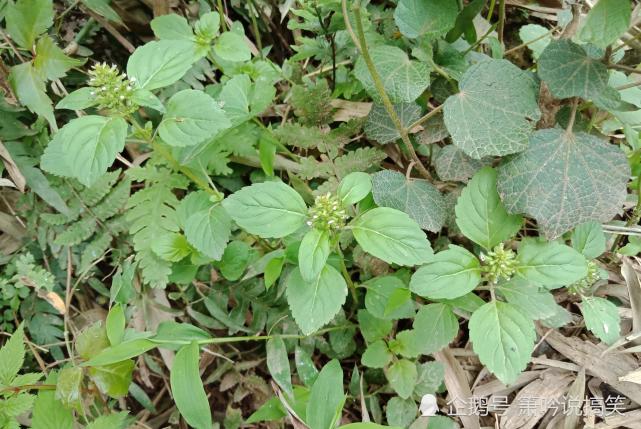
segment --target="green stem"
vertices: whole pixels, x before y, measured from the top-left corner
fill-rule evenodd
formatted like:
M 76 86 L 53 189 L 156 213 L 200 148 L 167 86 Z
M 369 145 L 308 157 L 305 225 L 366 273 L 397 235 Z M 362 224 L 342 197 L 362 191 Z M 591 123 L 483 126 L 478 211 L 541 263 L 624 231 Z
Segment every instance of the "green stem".
M 0 394 L 5 393 L 18 393 L 24 390 L 56 390 L 56 384 L 27 384 L 29 385 L 14 386 L 6 387 L 0 390 Z
M 355 286 L 347 269 L 344 256 L 342 250 L 340 249 L 340 245 L 336 245 L 337 252 L 339 255 L 341 267 L 341 272 L 347 284 L 351 294 L 354 302 L 358 302 L 358 295 Z
M 626 227 L 630 227 L 637 224 L 641 221 L 641 173 L 637 178 L 636 184 L 637 196 L 637 202 L 631 216 L 626 223 Z M 617 250 L 622 239 L 624 235 L 617 235 L 610 250 L 613 252 Z
M 372 77 L 376 90 L 383 102 L 383 104 L 395 127 L 398 131 L 404 144 L 412 159 L 416 164 L 418 170 L 424 178 L 431 179 L 431 175 L 419 159 L 409 138 L 408 131 L 403 125 L 385 89 L 381 78 L 376 68 L 368 50 L 360 10 L 360 0 L 355 2 L 352 8 L 356 23 L 356 32 L 357 38 L 354 42 L 359 49 L 362 55 L 369 72 Z M 346 25 L 349 25 L 349 17 L 345 14 Z M 343 9 L 346 10 L 346 0 L 342 0 L 343 4 Z
M 217 0 L 217 7 L 221 20 L 221 27 L 223 31 L 227 31 L 227 24 L 225 18 L 225 13 L 223 5 L 222 0 Z
M 498 33 L 498 38 L 500 43 L 503 44 L 504 40 L 504 28 L 506 11 L 505 0 L 499 0 L 499 10 Z
M 443 105 L 439 105 L 413 123 L 407 128 L 410 130 L 412 130 L 416 127 L 422 124 L 437 114 L 443 109 Z

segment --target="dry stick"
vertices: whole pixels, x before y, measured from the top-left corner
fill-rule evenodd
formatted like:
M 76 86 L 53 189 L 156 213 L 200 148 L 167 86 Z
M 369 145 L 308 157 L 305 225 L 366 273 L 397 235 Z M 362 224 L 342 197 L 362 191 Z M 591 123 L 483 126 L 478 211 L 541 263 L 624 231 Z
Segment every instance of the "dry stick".
M 367 47 L 360 11 L 360 1 L 356 1 L 352 7 L 356 22 L 356 28 L 358 39 L 354 39 L 355 44 L 361 53 L 374 83 L 377 92 L 382 99 L 383 104 L 395 127 L 398 131 L 404 144 L 412 159 L 416 164 L 418 170 L 424 178 L 431 179 L 431 175 L 419 159 L 409 138 L 408 131 L 403 125 L 389 97 L 386 92 L 380 76 L 376 69 Z M 349 17 L 347 13 L 347 9 L 346 0 L 342 0 L 342 4 L 345 22 L 349 32 L 354 37 L 353 31 L 349 22 Z
M 547 37 L 551 35 L 556 29 L 556 27 L 555 27 L 551 29 L 551 30 L 544 34 L 533 39 L 516 46 L 505 51 L 504 55 L 506 56 L 512 53 L 530 45 Z
M 608 68 L 619 70 L 631 73 L 637 74 L 641 74 L 641 70 L 631 67 L 623 65 L 610 63 L 608 66 Z

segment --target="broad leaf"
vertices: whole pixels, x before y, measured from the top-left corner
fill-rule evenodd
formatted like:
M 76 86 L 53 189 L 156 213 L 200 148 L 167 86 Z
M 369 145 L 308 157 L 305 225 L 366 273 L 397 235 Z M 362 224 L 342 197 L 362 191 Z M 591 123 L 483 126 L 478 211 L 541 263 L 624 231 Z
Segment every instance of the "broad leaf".
M 581 312 L 584 318 L 586 326 L 592 333 L 605 343 L 610 345 L 620 338 L 620 318 L 618 309 L 616 305 L 604 298 L 596 297 L 590 297 L 584 296 L 580 305 Z
M 410 398 L 404 400 L 398 397 L 393 397 L 387 402 L 386 409 L 386 415 L 387 423 L 392 426 L 407 428 L 416 418 L 418 410 L 418 406 L 414 400 Z
M 170 382 L 173 398 L 179 411 L 187 423 L 197 429 L 210 429 L 212 426 L 211 412 L 207 396 L 200 377 L 199 364 L 199 346 L 195 341 L 190 344 L 183 346 L 176 354 L 170 373 Z
M 409 288 L 415 293 L 421 296 L 432 299 L 453 299 L 464 295 L 473 290 L 479 283 L 481 279 L 481 268 L 479 260 L 471 253 L 464 248 L 451 244 L 448 249 L 440 252 L 429 258 L 426 264 L 419 268 L 412 276 Z
M 53 23 L 54 13 L 52 0 L 18 0 L 14 3 L 9 1 L 6 11 L 6 27 L 7 31 L 14 41 L 21 47 L 29 51 L 32 49 L 37 37 L 48 29 Z
M 226 198 L 222 204 L 234 221 L 247 232 L 267 238 L 279 238 L 291 234 L 304 225 L 307 215 L 307 208 L 301 196 L 292 188 L 281 182 L 264 182 L 245 187 Z
M 41 166 L 46 172 L 65 177 L 73 177 L 86 186 L 90 186 L 107 171 L 114 161 L 117 154 L 123 150 L 127 133 L 127 123 L 121 117 L 108 117 L 89 115 L 72 120 L 57 133 L 46 148 L 41 160 Z
M 21 323 L 8 341 L 0 349 L 0 384 L 6 386 L 11 384 L 11 382 L 20 370 L 24 362 L 25 353 L 24 336 L 24 327 Z
M 421 228 L 434 232 L 439 232 L 446 220 L 446 203 L 441 193 L 431 184 L 425 180 L 415 179 L 408 179 L 401 173 L 390 170 L 383 170 L 372 175 L 372 193 L 377 206 L 388 207 L 403 211 L 416 221 Z
M 517 273 L 527 280 L 538 285 L 550 288 L 571 284 L 587 276 L 587 263 L 584 256 L 569 246 L 555 242 L 537 242 L 533 240 L 527 240 L 522 242 L 518 250 L 517 263 Z
M 538 62 L 538 73 L 540 77 L 547 85 L 553 96 L 560 98 L 579 97 L 590 100 L 598 99 L 607 86 L 608 82 L 608 72 L 604 63 L 599 59 L 590 57 L 583 48 L 567 39 L 560 39 L 551 42 L 542 53 Z
M 445 124 L 452 137 L 454 143 L 470 157 L 478 159 L 488 156 L 500 156 L 520 152 L 528 146 L 528 138 L 540 117 L 537 99 L 538 86 L 533 77 L 506 60 L 486 60 L 471 66 L 465 73 L 459 83 L 460 92 L 449 97 L 444 104 L 444 118 Z
M 341 274 L 330 265 L 325 265 L 319 276 L 312 282 L 306 282 L 297 268 L 288 277 L 286 294 L 289 307 L 296 322 L 303 334 L 308 335 L 316 331 L 331 321 L 341 308 L 346 299 L 347 291 L 347 285 Z
M 344 205 L 352 205 L 362 200 L 369 194 L 372 189 L 372 181 L 370 175 L 362 172 L 353 172 L 344 177 L 339 184 L 337 191 L 337 195 Z
M 201 91 L 187 89 L 174 94 L 167 102 L 166 112 L 158 128 L 158 132 L 163 141 L 171 146 L 192 146 L 213 138 L 222 130 L 231 127 L 231 123 L 213 98 Z
M 63 406 L 61 402 L 55 398 L 55 391 L 47 390 L 40 390 L 34 403 L 32 420 L 31 425 L 31 429 L 72 429 L 74 426 L 74 419 L 72 410 Z M 55 384 L 57 380 L 57 373 L 50 373 L 45 382 L 47 384 Z
M 43 79 L 34 68 L 32 62 L 30 61 L 12 67 L 8 79 L 14 92 L 21 103 L 34 113 L 42 116 L 53 126 L 55 126 L 52 103 L 46 93 L 46 87 Z
M 371 368 L 383 368 L 387 366 L 392 359 L 393 355 L 389 350 L 386 344 L 383 340 L 378 340 L 368 345 L 361 358 L 361 361 L 364 366 Z
M 442 363 L 433 361 L 424 363 L 418 365 L 418 380 L 413 393 L 421 397 L 427 394 L 434 394 L 440 387 L 444 380 L 444 367 Z
M 243 36 L 233 31 L 229 31 L 222 34 L 216 41 L 214 48 L 215 53 L 224 60 L 237 62 L 242 61 L 249 61 L 251 58 L 251 51 Z
M 497 192 L 497 172 L 489 167 L 485 167 L 476 173 L 461 194 L 455 207 L 456 223 L 464 235 L 487 250 L 491 250 L 496 245 L 513 237 L 521 227 L 523 220 L 521 216 L 508 214 Z
M 290 398 L 294 397 L 293 389 L 291 379 L 291 370 L 287 350 L 284 342 L 282 338 L 277 336 L 268 340 L 266 346 L 267 365 L 270 373 L 276 382 Z
M 449 305 L 441 303 L 433 303 L 421 307 L 418 312 L 413 322 L 413 328 L 415 332 L 416 338 L 419 342 L 422 354 L 429 354 L 437 352 L 450 343 L 456 336 L 459 330 L 459 326 L 457 318 Z
M 187 19 L 182 16 L 175 14 L 166 14 L 154 18 L 150 23 L 150 25 L 155 35 L 158 39 L 175 40 L 192 40 L 194 36 L 192 29 L 187 20 Z
M 531 319 L 523 315 L 520 309 L 510 304 L 497 301 L 493 301 L 486 304 L 472 314 L 469 323 L 469 332 L 474 351 L 479 357 L 481 362 L 505 384 L 509 384 L 515 381 L 518 376 L 525 368 L 530 359 L 536 335 L 534 324 Z
M 361 336 L 369 343 L 385 338 L 392 331 L 392 321 L 378 318 L 373 315 L 366 309 L 359 309 L 357 315 Z
M 525 280 L 517 278 L 495 286 L 495 290 L 511 304 L 519 308 L 523 314 L 531 319 L 536 320 L 546 319 L 554 316 L 557 312 L 557 304 L 552 294 L 548 291 L 530 283 Z
M 346 398 L 343 391 L 343 372 L 339 362 L 335 359 L 327 363 L 320 372 L 312 387 L 305 415 L 307 426 L 311 429 L 333 429 L 340 418 L 341 411 Z
M 514 213 L 524 213 L 534 218 L 547 237 L 554 238 L 575 226 L 588 221 L 607 222 L 620 211 L 627 194 L 626 185 L 631 172 L 625 156 L 618 147 L 611 145 L 595 136 L 583 133 L 569 134 L 560 129 L 547 129 L 539 131 L 532 136 L 530 145 L 526 151 L 514 157 L 498 168 L 498 190 L 509 212 Z
M 391 388 L 402 398 L 406 399 L 410 397 L 416 384 L 418 377 L 417 367 L 415 363 L 406 359 L 400 359 L 393 363 L 385 372 Z
M 127 75 L 135 80 L 139 88 L 150 90 L 165 87 L 179 80 L 201 56 L 197 50 L 197 46 L 193 41 L 179 40 L 162 40 L 150 42 L 138 48 L 130 57 L 127 64 Z
M 368 311 L 375 317 L 387 320 L 410 318 L 414 317 L 414 309 L 410 291 L 406 286 L 398 277 L 392 276 L 385 276 L 373 279 L 366 283 L 367 291 L 365 299 L 365 305 Z M 389 308 L 389 303 L 397 296 L 403 296 L 408 298 L 403 299 L 401 303 L 393 308 Z
M 427 36 L 433 38 L 445 35 L 454 25 L 459 11 L 456 2 L 449 0 L 400 0 L 395 10 L 394 17 L 397 25 L 401 33 L 409 38 L 417 38 L 421 36 Z
M 311 229 L 304 236 L 299 248 L 298 259 L 300 272 L 303 279 L 307 282 L 313 282 L 319 276 L 325 265 L 330 252 L 330 248 L 329 235 L 327 231 L 322 231 L 315 229 Z
M 596 258 L 605 252 L 606 248 L 606 238 L 601 224 L 597 222 L 591 221 L 579 225 L 572 231 L 571 239 L 572 247 L 584 255 L 588 259 L 592 259 Z
M 218 97 L 227 116 L 231 121 L 234 126 L 261 114 L 264 110 L 268 108 L 276 93 L 275 87 L 265 78 L 258 78 L 253 84 L 248 76 L 244 74 L 240 74 L 233 77 L 226 82 Z
M 94 89 L 91 87 L 83 87 L 72 92 L 66 96 L 55 105 L 56 109 L 83 110 L 92 106 L 96 104 L 95 95 L 93 95 Z
M 391 208 L 379 207 L 368 211 L 353 220 L 349 226 L 353 232 L 355 239 L 365 251 L 386 262 L 406 266 L 418 265 L 426 261 L 432 253 L 430 244 L 425 234 L 413 220 L 403 212 Z
M 383 104 L 374 104 L 371 109 L 367 117 L 367 121 L 365 125 L 365 133 L 369 139 L 374 140 L 381 144 L 385 144 L 393 142 L 401 137 L 399 132 L 385 108 Z M 421 107 L 415 102 L 409 103 L 400 103 L 393 106 L 403 126 L 407 128 L 421 117 Z
M 71 58 L 65 55 L 63 50 L 58 47 L 50 37 L 43 37 L 38 40 L 35 48 L 36 54 L 33 63 L 35 69 L 45 80 L 51 80 L 61 78 L 65 76 L 67 71 L 74 67 L 84 64 L 85 60 L 80 60 Z
M 537 24 L 528 24 L 523 26 L 519 30 L 519 37 L 523 43 L 528 43 L 528 48 L 532 53 L 533 59 L 538 59 L 543 51 L 545 49 L 552 39 L 552 35 L 547 28 Z
M 412 102 L 422 94 L 429 84 L 429 68 L 426 63 L 410 60 L 405 52 L 399 48 L 392 46 L 380 45 L 370 49 L 370 54 L 376 70 L 380 76 L 386 92 L 393 103 Z M 380 103 L 381 99 L 376 89 L 373 80 L 362 57 L 359 57 L 353 72 L 374 100 Z
M 90 368 L 88 372 L 92 380 L 101 392 L 113 398 L 119 398 L 127 395 L 132 379 L 132 375 L 135 364 L 134 360 L 124 360 L 124 361 L 110 365 Z
M 189 216 L 184 226 L 185 236 L 189 243 L 201 252 L 214 260 L 220 260 L 225 249 L 231 233 L 231 219 L 223 207 L 218 205 L 202 210 L 200 210 Z
M 579 32 L 579 38 L 583 41 L 592 44 L 601 48 L 605 48 L 617 41 L 628 29 L 630 25 L 631 11 L 632 9 L 630 0 L 599 0 L 590 11 L 582 24 L 582 28 Z
M 453 181 L 466 182 L 480 169 L 484 166 L 491 164 L 490 159 L 485 159 L 479 160 L 472 158 L 467 155 L 455 145 L 450 144 L 440 149 L 434 160 L 434 166 L 440 179 L 444 181 Z

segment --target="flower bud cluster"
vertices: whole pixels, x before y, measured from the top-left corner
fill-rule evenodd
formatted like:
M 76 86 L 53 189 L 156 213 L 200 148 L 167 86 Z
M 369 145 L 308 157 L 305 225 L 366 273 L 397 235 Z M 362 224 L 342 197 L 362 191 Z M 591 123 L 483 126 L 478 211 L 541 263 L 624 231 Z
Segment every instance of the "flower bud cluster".
M 89 72 L 90 77 L 89 84 L 91 87 L 95 88 L 92 94 L 95 98 L 99 108 L 111 110 L 113 112 L 123 114 L 127 114 L 131 113 L 137 109 L 137 105 L 133 101 L 133 97 L 135 78 L 128 78 L 126 74 L 120 73 L 115 65 L 108 66 L 106 63 L 97 63 Z
M 600 279 L 599 268 L 595 261 L 589 261 L 587 265 L 588 269 L 587 274 L 584 278 L 568 286 L 568 291 L 573 294 L 577 295 L 586 294 L 594 283 L 595 283 Z
M 316 197 L 314 205 L 308 211 L 309 220 L 307 222 L 308 225 L 319 230 L 332 231 L 336 231 L 344 227 L 348 216 L 340 201 L 337 197 L 328 193 Z
M 504 244 L 500 243 L 491 251 L 486 254 L 481 253 L 480 258 L 484 265 L 484 271 L 489 281 L 493 283 L 498 283 L 500 279 L 508 280 L 513 276 L 516 271 L 517 263 L 516 258 L 516 254 L 513 250 L 504 248 Z

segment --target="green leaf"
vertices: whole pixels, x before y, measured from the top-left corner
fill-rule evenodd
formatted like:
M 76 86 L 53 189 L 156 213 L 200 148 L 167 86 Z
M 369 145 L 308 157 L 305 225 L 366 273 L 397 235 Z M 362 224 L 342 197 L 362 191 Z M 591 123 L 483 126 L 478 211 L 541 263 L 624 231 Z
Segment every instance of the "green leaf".
M 191 67 L 201 56 L 197 49 L 197 45 L 193 41 L 179 40 L 162 40 L 150 42 L 136 49 L 134 53 L 130 56 L 127 65 L 127 75 L 135 80 L 139 88 L 151 90 L 168 86 L 182 78 Z
M 401 429 L 401 428 L 390 426 L 386 426 L 378 424 L 371 422 L 358 422 L 356 423 L 352 423 L 345 425 L 340 426 L 338 429 Z
M 424 233 L 416 223 L 405 213 L 391 208 L 379 207 L 368 211 L 354 219 L 349 225 L 355 238 L 363 250 L 384 261 L 404 266 L 411 266 L 418 265 L 426 261 L 432 254 L 431 246 Z
M 448 0 L 400 0 L 395 10 L 394 17 L 396 23 L 401 33 L 409 38 L 417 38 L 421 36 L 427 36 L 431 38 L 435 38 L 445 35 L 454 25 L 459 11 L 456 2 Z
M 101 416 L 94 420 L 86 426 L 86 429 L 126 429 L 128 426 L 128 416 L 127 412 L 120 412 Z
M 620 211 L 627 194 L 626 188 L 630 172 L 626 157 L 620 149 L 592 135 L 582 133 L 570 134 L 560 129 L 539 130 L 532 136 L 530 145 L 526 151 L 517 155 L 498 168 L 498 190 L 508 211 L 512 213 L 524 213 L 536 219 L 539 226 L 548 238 L 554 238 L 580 224 L 588 221 L 607 222 Z
M 361 361 L 364 366 L 371 368 L 385 368 L 391 361 L 393 356 L 386 344 L 384 340 L 378 340 L 368 345 L 361 358 Z
M 376 70 L 380 76 L 386 92 L 393 103 L 412 102 L 422 94 L 429 85 L 429 68 L 426 63 L 410 60 L 407 54 L 399 48 L 393 46 L 379 45 L 370 49 L 370 54 Z M 354 69 L 354 74 L 363 85 L 372 98 L 377 102 L 381 102 L 380 96 L 376 90 L 373 80 L 363 58 L 359 57 Z
M 433 361 L 424 363 L 418 365 L 418 380 L 414 390 L 414 394 L 420 397 L 424 396 L 426 394 L 434 394 L 439 388 L 444 381 L 444 375 L 445 371 L 442 363 Z
M 90 9 L 102 16 L 112 21 L 122 24 L 122 21 L 119 15 L 109 6 L 110 0 L 82 0 L 83 3 Z
M 55 398 L 55 391 L 49 390 L 40 390 L 34 403 L 31 426 L 32 429 L 72 429 L 74 425 L 74 419 L 72 410 L 62 405 L 62 403 Z M 51 373 L 44 384 L 55 384 L 57 379 L 57 374 Z
M 132 379 L 132 375 L 135 365 L 134 360 L 126 360 L 110 365 L 89 368 L 88 373 L 93 381 L 102 393 L 108 395 L 113 398 L 120 398 L 127 395 Z
M 94 89 L 90 87 L 83 87 L 72 92 L 66 96 L 55 105 L 56 109 L 83 110 L 92 106 L 95 105 L 95 96 L 91 94 L 93 93 Z
M 183 346 L 176 354 L 170 374 L 170 384 L 174 400 L 180 413 L 187 423 L 197 429 L 210 429 L 212 426 L 211 412 L 208 399 L 200 377 L 199 364 L 199 346 L 195 341 L 190 344 Z
M 487 250 L 491 250 L 496 245 L 513 237 L 521 227 L 523 220 L 521 216 L 508 214 L 497 192 L 497 172 L 490 167 L 485 167 L 477 172 L 461 194 L 455 207 L 456 223 L 464 235 Z
M 233 31 L 228 31 L 219 36 L 214 45 L 214 53 L 226 61 L 239 62 L 251 60 L 251 51 L 243 36 Z
M 9 1 L 5 14 L 7 31 L 13 40 L 21 47 L 27 50 L 31 50 L 38 36 L 45 32 L 48 28 L 52 26 L 54 17 L 53 4 L 51 0 L 18 0 L 14 3 Z
M 124 341 L 115 346 L 106 348 L 83 364 L 81 366 L 105 366 L 120 362 L 135 357 L 155 348 L 158 345 L 154 342 L 144 338 L 139 338 Z
M 197 211 L 189 216 L 185 222 L 184 231 L 187 241 L 198 250 L 207 256 L 215 260 L 220 260 L 223 255 L 231 234 L 231 219 L 223 207 L 219 204 L 206 209 Z
M 170 232 L 157 238 L 151 245 L 151 250 L 160 258 L 169 262 L 176 262 L 180 261 L 192 253 L 192 249 L 189 244 L 189 243 L 183 234 Z
M 369 139 L 374 140 L 381 144 L 385 144 L 393 142 L 401 137 L 399 132 L 384 106 L 385 105 L 375 103 L 372 107 L 367 117 L 367 121 L 364 129 L 366 134 Z M 416 102 L 400 103 L 393 106 L 403 126 L 407 128 L 421 117 L 421 108 Z
M 538 63 L 538 73 L 541 79 L 547 84 L 552 95 L 557 98 L 580 97 L 589 100 L 598 99 L 608 84 L 608 72 L 604 63 L 599 59 L 593 58 L 588 55 L 584 48 L 572 42 L 568 39 L 560 39 L 551 42 L 540 56 Z
M 570 284 L 584 278 L 587 274 L 587 263 L 583 255 L 570 247 L 556 242 L 537 242 L 533 240 L 527 240 L 522 242 L 518 250 L 517 263 L 517 273 L 527 280 L 541 286 L 552 287 L 557 287 Z
M 479 260 L 471 253 L 464 248 L 451 244 L 448 249 L 440 252 L 429 258 L 426 264 L 419 268 L 412 276 L 409 288 L 415 293 L 421 296 L 432 299 L 453 299 L 464 295 L 473 290 L 479 283 L 481 279 L 481 268 Z
M 413 328 L 421 345 L 421 354 L 429 354 L 437 352 L 450 343 L 455 338 L 458 333 L 459 329 L 458 321 L 450 306 L 442 303 L 433 303 L 421 307 L 418 312 L 413 322 Z
M 24 338 L 24 328 L 23 324 L 20 324 L 9 340 L 4 345 L 0 350 L 0 384 L 6 386 L 10 385 L 12 380 L 19 372 L 24 362 L 25 353 Z
M 345 396 L 343 390 L 343 372 L 339 362 L 335 359 L 327 363 L 320 372 L 312 387 L 306 411 L 306 420 L 307 426 L 311 429 L 333 429 L 340 418 L 341 411 L 345 400 Z
M 227 212 L 237 224 L 248 232 L 266 238 L 281 238 L 294 232 L 304 225 L 307 215 L 307 208 L 301 196 L 292 188 L 281 182 L 264 182 L 245 187 L 226 198 L 222 203 Z
M 195 31 L 197 36 L 210 42 L 219 33 L 220 25 L 220 16 L 218 12 L 209 12 L 201 15 L 199 19 L 195 24 Z
M 528 146 L 528 139 L 541 115 L 537 103 L 538 86 L 533 77 L 506 60 L 486 60 L 471 66 L 465 73 L 459 83 L 460 92 L 449 97 L 444 104 L 444 121 L 454 143 L 470 157 L 478 159 L 488 156 L 500 156 L 520 152 Z
M 416 384 L 418 377 L 417 367 L 415 363 L 406 359 L 400 359 L 393 363 L 385 372 L 387 378 L 391 387 L 401 398 L 406 399 L 410 397 Z
M 275 396 L 266 402 L 258 409 L 248 417 L 245 421 L 246 424 L 250 424 L 255 423 L 266 421 L 276 421 L 281 419 L 287 415 L 287 414 L 279 398 Z
M 233 125 L 239 124 L 259 115 L 268 108 L 276 93 L 275 87 L 266 78 L 258 78 L 253 84 L 248 75 L 242 74 L 233 76 L 230 80 L 226 82 L 218 98 L 223 105 L 223 109 Z
M 176 344 L 187 345 L 194 341 L 210 339 L 211 337 L 206 331 L 193 325 L 186 323 L 180 323 L 172 321 L 165 321 L 159 324 L 156 335 L 150 339 L 155 343 Z
M 228 280 L 235 281 L 239 279 L 246 269 L 254 252 L 251 246 L 243 241 L 236 240 L 231 242 L 226 246 L 221 259 L 220 270 L 221 274 Z
M 588 259 L 592 259 L 596 258 L 605 252 L 606 248 L 606 238 L 600 223 L 592 221 L 593 222 L 587 222 L 577 226 L 572 233 L 571 238 L 572 247 L 584 255 Z
M 519 30 L 519 37 L 524 44 L 527 44 L 528 48 L 532 53 L 533 57 L 536 61 L 552 39 L 552 35 L 549 29 L 537 24 L 528 24 L 523 26 Z
M 388 344 L 389 348 L 394 354 L 408 358 L 417 358 L 422 352 L 420 340 L 422 339 L 417 331 L 410 329 L 408 330 L 404 330 L 396 333 L 395 338 L 389 341 Z
M 303 334 L 308 335 L 316 331 L 332 320 L 341 308 L 346 299 L 347 291 L 347 285 L 341 274 L 330 265 L 325 265 L 319 276 L 312 282 L 306 282 L 297 268 L 288 276 L 286 294 L 289 307 L 296 322 Z
M 525 279 L 513 279 L 506 283 L 499 284 L 495 286 L 495 290 L 511 304 L 519 308 L 522 313 L 529 318 L 535 320 L 547 319 L 557 314 L 557 305 L 553 296 L 550 292 L 535 285 L 530 284 Z
M 43 79 L 35 69 L 31 61 L 17 65 L 11 68 L 8 80 L 13 90 L 20 102 L 32 112 L 44 117 L 54 128 L 55 126 L 52 103 L 46 93 L 46 87 Z
M 150 25 L 155 35 L 158 39 L 173 40 L 192 40 L 194 37 L 193 31 L 186 18 L 176 14 L 166 14 L 154 18 L 150 23 Z
M 186 89 L 177 93 L 168 100 L 165 114 L 158 128 L 158 132 L 163 141 L 170 145 L 179 147 L 196 145 L 208 139 L 214 138 L 219 132 L 231 126 L 229 121 L 214 99 L 202 91 Z
M 95 356 L 103 350 L 111 346 L 105 328 L 103 325 L 102 321 L 98 321 L 86 328 L 76 337 L 75 346 L 76 351 L 81 358 L 88 360 Z
M 590 11 L 584 21 L 578 35 L 583 42 L 590 43 L 601 48 L 605 48 L 614 43 L 627 31 L 630 25 L 631 11 L 631 4 L 630 0 L 599 0 Z
M 374 316 L 381 319 L 390 320 L 414 317 L 414 308 L 412 302 L 408 297 L 402 304 L 393 309 L 389 309 L 388 305 L 391 299 L 400 292 L 402 295 L 410 297 L 411 293 L 404 283 L 398 278 L 393 276 L 386 276 L 373 279 L 366 284 L 367 290 L 365 301 L 365 305 L 368 311 Z
M 406 428 L 416 419 L 418 408 L 415 401 L 410 398 L 406 399 L 402 399 L 398 397 L 393 397 L 387 402 L 386 409 L 386 417 L 388 425 Z
M 368 174 L 361 172 L 353 172 L 344 177 L 339 184 L 337 191 L 337 194 L 343 205 L 350 205 L 355 204 L 364 199 L 369 194 L 372 189 L 372 182 L 371 178 Z
M 283 257 L 277 257 L 270 260 L 266 265 L 264 271 L 264 280 L 266 289 L 269 289 L 276 281 L 280 277 L 285 261 Z
M 165 113 L 166 111 L 165 107 L 162 103 L 151 91 L 144 89 L 136 88 L 132 95 L 131 101 L 136 104 L 140 106 L 148 107 L 158 111 L 158 112 Z
M 71 408 L 81 406 L 81 386 L 83 378 L 83 372 L 81 367 L 66 367 L 61 370 L 56 384 L 55 397 L 65 406 Z
M 298 259 L 300 272 L 303 279 L 307 282 L 313 282 L 319 276 L 327 261 L 330 251 L 330 245 L 328 232 L 314 229 L 310 229 L 304 236 L 299 248 Z
M 382 339 L 389 335 L 392 329 L 392 322 L 389 320 L 381 319 L 374 316 L 368 311 L 365 309 L 359 309 L 357 315 L 361 336 L 369 343 Z
M 291 378 L 291 370 L 287 350 L 284 342 L 282 338 L 278 336 L 268 339 L 266 346 L 267 362 L 267 366 L 271 375 L 277 383 L 289 398 L 293 398 L 294 396 Z
M 122 305 L 116 303 L 109 311 L 106 320 L 106 333 L 111 345 L 116 345 L 122 342 L 125 333 L 126 321 L 124 310 Z
M 586 326 L 593 334 L 606 344 L 611 345 L 619 339 L 620 333 L 620 318 L 618 309 L 616 305 L 606 299 L 598 297 L 590 297 L 584 296 L 580 305 L 581 312 L 584 318 Z
M 114 161 L 117 154 L 123 150 L 127 133 L 127 123 L 121 117 L 108 117 L 89 115 L 72 120 L 59 131 L 55 135 L 47 147 L 41 159 L 41 167 L 46 171 L 59 176 L 75 178 L 86 186 L 90 186 L 104 174 Z
M 59 48 L 50 37 L 43 37 L 38 40 L 35 49 L 36 55 L 33 61 L 33 67 L 44 79 L 49 80 L 57 79 L 66 76 L 66 72 L 72 68 L 84 64 L 86 60 L 80 60 L 71 58 L 65 55 L 62 49 Z
M 298 375 L 301 380 L 305 386 L 312 386 L 319 373 L 312 359 L 310 354 L 301 347 L 298 344 L 295 349 L 295 362 Z
M 481 362 L 504 384 L 509 384 L 515 381 L 518 376 L 525 368 L 530 359 L 534 346 L 534 342 L 536 335 L 534 324 L 532 320 L 523 315 L 519 308 L 507 303 L 493 301 L 484 305 L 472 314 L 469 323 L 469 332 L 474 351 L 479 357 Z
M 441 193 L 431 184 L 425 180 L 407 178 L 401 173 L 391 170 L 383 170 L 372 175 L 372 193 L 377 206 L 388 207 L 403 211 L 408 214 L 410 218 L 417 222 L 421 228 L 434 232 L 439 232 L 446 220 L 446 203 Z
M 491 160 L 487 159 L 477 160 L 468 156 L 456 146 L 451 144 L 442 148 L 437 154 L 434 160 L 434 166 L 440 179 L 444 181 L 453 181 L 466 182 L 479 170 L 484 166 L 491 164 Z

